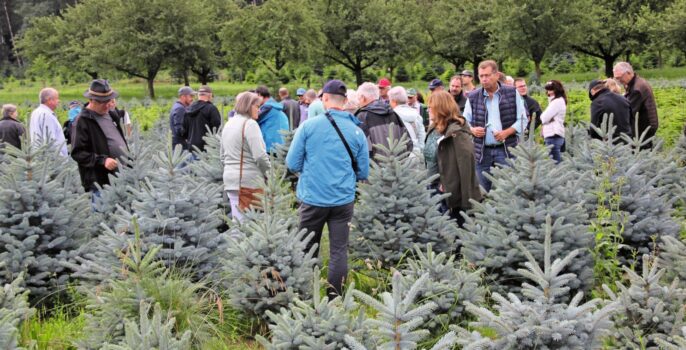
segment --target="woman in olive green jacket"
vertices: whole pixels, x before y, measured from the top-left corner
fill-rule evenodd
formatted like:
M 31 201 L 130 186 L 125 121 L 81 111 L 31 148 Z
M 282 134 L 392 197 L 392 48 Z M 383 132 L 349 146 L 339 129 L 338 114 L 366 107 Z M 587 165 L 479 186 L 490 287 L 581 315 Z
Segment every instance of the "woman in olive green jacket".
M 442 135 L 437 141 L 438 145 L 437 156 L 441 187 L 444 193 L 451 193 L 450 197 L 446 199 L 447 205 L 450 210 L 450 216 L 455 219 L 461 227 L 464 223 L 464 218 L 460 215 L 460 211 L 465 211 L 471 208 L 471 200 L 482 201 L 482 196 L 476 172 L 472 136 L 470 129 L 463 117 L 459 115 L 459 110 L 452 96 L 446 91 L 432 93 L 429 100 L 429 112 L 432 116 L 433 123 L 431 128 Z

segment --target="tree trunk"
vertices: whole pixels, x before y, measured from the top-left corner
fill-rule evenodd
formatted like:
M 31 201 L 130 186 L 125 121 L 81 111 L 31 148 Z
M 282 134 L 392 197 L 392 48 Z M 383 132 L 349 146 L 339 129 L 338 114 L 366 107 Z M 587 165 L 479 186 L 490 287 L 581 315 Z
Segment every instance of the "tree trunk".
M 184 86 L 190 86 L 189 75 L 187 70 L 186 69 L 183 73 Z
M 154 77 L 146 79 L 147 83 L 147 85 L 148 93 L 151 99 L 153 99 L 155 98 L 154 85 Z
M 84 72 L 93 80 L 99 79 L 98 78 L 98 72 L 94 72 L 86 70 Z
M 356 79 L 356 82 L 358 86 L 362 84 L 364 82 L 363 79 L 362 68 L 358 66 L 353 69 Z
M 3 5 L 6 17 L 7 24 L 9 33 L 10 35 L 10 41 L 11 47 L 13 50 L 19 67 L 23 66 L 23 64 L 15 44 L 14 34 L 13 31 L 7 6 L 7 0 L 3 0 Z
M 536 60 L 538 61 L 534 61 L 535 67 L 536 80 L 540 83 L 542 74 L 540 66 L 541 62 L 541 60 Z
M 609 55 L 605 54 L 603 58 L 605 63 L 605 73 L 606 77 L 610 78 L 613 77 L 613 66 L 614 62 L 618 56 L 619 55 Z

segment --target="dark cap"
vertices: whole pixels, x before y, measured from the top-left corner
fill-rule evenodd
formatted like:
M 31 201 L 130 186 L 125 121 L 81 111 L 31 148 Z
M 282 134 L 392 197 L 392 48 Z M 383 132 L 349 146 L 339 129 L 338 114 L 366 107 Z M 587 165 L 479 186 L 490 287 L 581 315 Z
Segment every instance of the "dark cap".
M 80 107 L 82 105 L 80 101 L 76 100 L 71 100 L 73 101 L 69 102 L 69 108 Z
M 605 81 L 595 79 L 597 80 L 593 80 L 590 82 L 588 87 L 589 91 L 591 90 L 598 85 L 605 84 Z
M 192 95 L 196 94 L 196 90 L 195 92 L 191 87 L 186 86 L 182 86 L 184 87 L 179 88 L 178 92 L 178 96 L 191 95 Z
M 469 70 L 463 70 L 460 74 L 460 75 L 465 76 L 473 77 L 473 72 Z
M 205 94 L 211 94 L 213 93 L 212 89 L 208 86 L 207 85 L 203 85 L 199 88 L 198 93 Z
M 118 97 L 119 95 L 116 91 L 111 88 L 107 80 L 101 79 L 97 79 L 92 81 L 89 88 L 83 95 L 86 98 L 90 100 L 95 100 L 101 102 L 105 102 L 113 99 Z
M 435 88 L 444 86 L 443 83 L 440 79 L 434 79 L 429 83 L 428 88 L 431 90 L 435 89 Z
M 343 96 L 345 97 L 347 93 L 347 88 L 343 82 L 339 80 L 331 80 L 325 84 L 322 90 L 322 95 L 326 93 L 327 94 L 331 94 Z

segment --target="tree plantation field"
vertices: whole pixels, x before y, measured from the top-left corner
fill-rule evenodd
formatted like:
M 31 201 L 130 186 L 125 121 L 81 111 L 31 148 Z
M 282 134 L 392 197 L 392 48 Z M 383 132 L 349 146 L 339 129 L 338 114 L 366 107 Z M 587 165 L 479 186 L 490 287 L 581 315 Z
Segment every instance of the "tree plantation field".
M 289 143 L 279 148 L 263 186 L 262 209 L 249 211 L 243 224 L 231 222 L 228 203 L 223 197 L 218 134 L 208 135 L 206 149 L 196 162 L 183 166 L 189 155 L 169 148 L 166 120 L 132 136 L 130 159 L 93 204 L 80 185 L 75 162 L 59 160 L 49 146 L 8 148 L 0 160 L 0 300 L 0 344 L 3 348 L 56 349 L 491 349 L 560 349 L 682 349 L 685 343 L 686 249 L 684 202 L 686 198 L 686 139 L 678 138 L 674 146 L 636 152 L 643 140 L 589 140 L 586 129 L 568 126 L 565 160 L 557 166 L 549 157 L 548 150 L 534 140 L 525 140 L 512 151 L 516 157 L 511 166 L 493 171 L 493 188 L 483 202 L 474 204 L 463 229 L 437 210 L 438 197 L 431 196 L 427 172 L 405 153 L 405 140 L 390 140 L 389 155 L 372 164 L 368 183 L 360 183 L 350 237 L 350 267 L 345 296 L 331 300 L 324 296 L 329 243 L 324 239 L 320 266 L 306 246 L 310 236 L 298 228 L 295 196 L 285 176 L 284 159 Z M 601 135 L 612 135 L 612 130 L 600 130 Z

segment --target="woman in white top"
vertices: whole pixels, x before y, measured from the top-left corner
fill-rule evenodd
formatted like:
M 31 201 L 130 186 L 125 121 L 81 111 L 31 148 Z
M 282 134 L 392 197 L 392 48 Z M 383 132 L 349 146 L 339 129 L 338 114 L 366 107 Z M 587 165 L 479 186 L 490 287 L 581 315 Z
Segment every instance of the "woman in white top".
M 220 158 L 225 166 L 223 175 L 224 189 L 227 193 L 230 202 L 232 215 L 235 220 L 242 221 L 244 215 L 239 209 L 239 187 L 258 188 L 260 183 L 259 178 L 265 176 L 270 167 L 270 162 L 260 128 L 257 122 L 261 97 L 254 93 L 244 92 L 237 96 L 234 117 L 229 119 L 222 132 L 220 152 Z M 243 164 L 241 176 L 241 152 Z
M 541 113 L 542 131 L 546 146 L 551 146 L 550 151 L 550 155 L 558 164 L 561 160 L 561 152 L 563 151 L 565 143 L 565 128 L 564 123 L 566 112 L 567 97 L 563 86 L 561 82 L 557 80 L 553 80 L 546 83 L 545 88 L 549 101 L 549 106 Z

